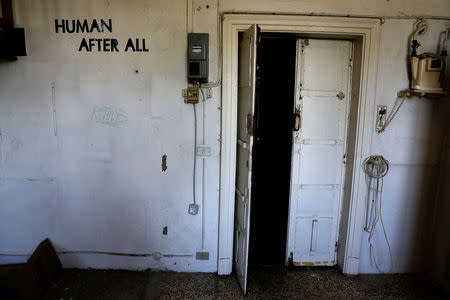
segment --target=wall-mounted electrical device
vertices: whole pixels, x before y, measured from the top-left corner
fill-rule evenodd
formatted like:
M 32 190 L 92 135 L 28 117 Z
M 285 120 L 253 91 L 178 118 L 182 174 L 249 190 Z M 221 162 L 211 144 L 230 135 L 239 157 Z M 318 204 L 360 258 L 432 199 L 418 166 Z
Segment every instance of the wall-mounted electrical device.
M 193 104 L 197 104 L 199 101 L 199 87 L 195 86 L 193 87 L 188 87 L 187 89 L 187 93 L 185 102 L 188 103 Z
M 203 101 L 205 101 L 205 96 L 201 84 L 208 82 L 209 58 L 209 34 L 205 33 L 188 33 L 188 48 L 187 63 L 188 75 L 187 73 L 188 82 L 194 85 L 182 90 L 186 103 L 193 104 L 194 120 L 194 144 L 193 185 L 193 203 L 190 204 L 188 208 L 188 213 L 192 215 L 197 215 L 199 212 L 199 206 L 196 202 L 195 180 L 196 176 L 196 160 L 199 150 L 197 147 L 197 125 L 196 106 L 199 102 L 199 91 L 201 91 L 203 97 Z
M 411 51 L 410 56 L 411 78 L 410 89 L 416 92 L 427 93 L 438 93 L 443 92 L 442 84 L 443 82 L 444 71 L 446 51 L 442 51 L 440 55 L 429 53 L 417 54 L 417 50 L 421 45 L 416 38 L 417 35 L 422 35 L 428 30 L 428 26 L 426 22 L 422 20 L 420 20 L 415 23 L 415 27 L 411 37 Z M 447 31 L 442 50 L 446 49 L 446 45 L 448 32 Z
M 188 83 L 208 83 L 209 60 L 208 55 L 209 57 L 209 34 L 205 33 L 189 33 L 188 36 Z
M 444 90 L 441 86 L 441 77 L 444 63 L 443 59 L 433 54 L 425 53 L 419 56 L 411 57 L 411 88 L 416 90 L 428 92 L 440 92 Z
M 447 53 L 447 44 L 450 37 L 450 27 L 439 35 L 438 41 L 440 54 L 428 53 L 417 54 L 417 50 L 421 45 L 417 38 L 418 35 L 422 35 L 428 31 L 428 24 L 423 20 L 419 19 L 413 25 L 413 31 L 409 38 L 410 51 L 408 55 L 408 59 L 410 63 L 410 85 L 409 89 L 397 92 L 397 99 L 394 104 L 389 115 L 386 116 L 386 107 L 378 106 L 376 120 L 376 133 L 382 133 L 395 117 L 407 98 L 414 97 L 425 97 L 429 98 L 440 97 L 446 94 L 444 90 L 445 77 L 445 69 Z M 444 32 L 444 37 L 442 45 L 440 37 Z

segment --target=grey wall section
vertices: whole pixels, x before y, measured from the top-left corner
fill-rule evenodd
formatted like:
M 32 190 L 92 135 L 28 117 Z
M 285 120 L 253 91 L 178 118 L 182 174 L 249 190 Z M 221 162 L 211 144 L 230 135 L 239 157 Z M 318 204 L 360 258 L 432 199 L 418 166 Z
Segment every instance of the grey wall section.
M 210 33 L 210 79 L 215 81 L 217 72 L 217 12 L 275 12 L 405 16 L 410 15 L 450 15 L 450 1 L 441 0 L 397 2 L 349 1 L 262 1 L 164 0 L 130 1 L 112 0 L 96 1 L 29 0 L 13 2 L 16 26 L 26 28 L 28 55 L 17 62 L 0 62 L 0 253 L 30 253 L 41 239 L 49 236 L 59 250 L 87 250 L 144 253 L 158 252 L 168 255 L 158 259 L 151 257 L 123 257 L 100 255 L 76 254 L 60 256 L 65 267 L 84 267 L 140 269 L 151 268 L 181 271 L 199 271 L 212 272 L 217 270 L 218 200 L 220 150 L 220 88 L 213 88 L 213 98 L 198 106 L 199 130 L 199 143 L 212 147 L 212 156 L 198 161 L 197 194 L 201 208 L 199 216 L 187 215 L 188 204 L 192 202 L 193 112 L 191 106 L 183 103 L 180 90 L 186 86 L 186 31 Z M 413 99 L 406 103 L 385 133 L 378 135 L 373 132 L 373 153 L 384 155 L 393 165 L 385 182 L 383 211 L 394 258 L 394 272 L 407 272 L 428 269 L 422 264 L 429 253 L 426 248 L 430 217 L 434 203 L 435 177 L 441 145 L 442 116 L 439 101 Z M 391 109 L 397 91 L 408 87 L 405 59 L 408 38 L 414 20 L 387 20 L 383 25 L 377 91 L 377 104 L 385 104 Z M 79 53 L 78 48 L 82 37 L 102 38 L 109 37 L 118 38 L 122 47 L 128 37 L 146 38 L 149 53 Z M 112 18 L 113 33 L 57 34 L 54 29 L 54 19 Z M 430 21 L 430 30 L 423 40 L 423 50 L 435 50 L 437 35 L 450 21 Z M 364 237 L 360 273 L 377 272 L 370 260 L 367 243 Z M 118 122 L 105 124 L 98 118 L 98 112 L 110 111 L 121 117 Z M 376 247 L 384 265 L 388 262 L 381 235 L 377 232 Z M 195 251 L 208 251 L 211 255 L 207 261 L 195 260 Z M 0 256 L 0 263 L 23 261 L 26 257 Z M 167 171 L 161 172 L 161 158 L 167 154 Z M 164 226 L 168 226 L 168 235 L 162 234 Z M 52 82 L 55 86 L 52 98 Z

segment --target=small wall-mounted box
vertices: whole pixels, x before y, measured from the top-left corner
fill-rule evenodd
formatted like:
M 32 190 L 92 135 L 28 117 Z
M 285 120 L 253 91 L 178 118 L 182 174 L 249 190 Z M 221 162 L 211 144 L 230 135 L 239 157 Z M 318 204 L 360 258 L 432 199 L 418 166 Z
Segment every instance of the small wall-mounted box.
M 188 87 L 187 92 L 187 96 L 185 100 L 186 103 L 195 104 L 197 104 L 199 101 L 199 87 L 195 86 L 196 87 Z
M 208 82 L 209 56 L 208 50 L 209 46 L 209 34 L 205 33 L 189 33 L 188 36 L 188 83 L 204 83 Z
M 442 70 L 444 66 L 444 62 L 442 58 L 432 54 L 423 54 L 418 57 L 411 57 L 411 67 L 412 75 L 411 88 L 419 91 L 430 92 L 442 92 L 441 82 Z

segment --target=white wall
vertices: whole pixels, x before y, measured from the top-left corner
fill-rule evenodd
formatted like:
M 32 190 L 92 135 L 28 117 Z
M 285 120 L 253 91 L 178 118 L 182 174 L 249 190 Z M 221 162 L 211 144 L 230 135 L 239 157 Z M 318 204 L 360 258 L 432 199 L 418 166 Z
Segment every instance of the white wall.
M 217 68 L 216 38 L 217 2 L 213 0 L 173 1 L 154 0 L 140 1 L 93 1 L 15 1 L 16 26 L 26 28 L 28 55 L 17 62 L 0 62 L 0 154 L 0 252 L 31 252 L 40 240 L 49 236 L 58 250 L 84 250 L 191 255 L 186 257 L 136 258 L 81 254 L 60 256 L 65 267 L 125 268 L 132 269 L 156 268 L 183 271 L 217 271 L 217 257 L 220 109 L 220 89 L 214 89 L 213 98 L 198 106 L 199 128 L 199 142 L 212 147 L 213 156 L 198 161 L 197 194 L 201 206 L 204 193 L 204 215 L 187 215 L 188 204 L 192 202 L 193 124 L 192 106 L 183 103 L 180 90 L 186 86 L 186 7 L 189 12 L 189 32 L 210 32 L 210 79 L 215 81 Z M 407 101 L 386 132 L 381 135 L 373 134 L 373 153 L 384 155 L 393 165 L 385 182 L 384 215 L 394 257 L 394 272 L 425 270 L 421 262 L 426 255 L 423 245 L 427 235 L 429 203 L 433 202 L 434 181 L 431 177 L 436 168 L 436 155 L 440 150 L 438 102 L 421 99 Z M 232 0 L 220 2 L 220 12 L 252 11 L 371 15 L 450 15 L 450 3 L 444 0 L 422 1 L 307 1 Z M 381 53 L 377 89 L 377 104 L 392 106 L 397 91 L 407 87 L 405 60 L 407 41 L 414 20 L 387 20 L 382 27 Z M 150 51 L 146 53 L 77 53 L 81 37 L 116 37 L 122 41 L 129 37 L 146 38 Z M 95 18 L 113 19 L 113 34 L 55 34 L 54 18 Z M 97 123 L 91 114 L 97 107 L 114 107 L 124 112 L 128 118 L 117 128 Z M 423 48 L 433 50 L 436 45 L 435 37 L 450 21 L 430 21 L 431 29 L 425 39 Z M 364 238 L 360 269 L 362 273 L 376 272 L 370 261 L 366 238 Z M 195 260 L 195 251 L 209 251 L 210 261 Z M 56 124 L 52 112 L 52 82 L 55 82 Z M 26 257 L 0 257 L 0 263 L 23 261 Z M 167 154 L 168 171 L 161 171 L 161 156 Z M 381 235 L 377 235 L 376 244 L 382 246 Z M 168 226 L 168 235 L 162 235 L 163 226 Z M 202 221 L 204 230 L 204 249 L 202 249 Z
M 0 211 L 0 252 L 31 252 L 41 239 L 49 236 L 58 250 L 85 250 L 186 255 L 191 257 L 133 258 L 98 255 L 61 255 L 65 267 L 129 268 L 134 269 L 157 268 L 181 271 L 216 271 L 217 260 L 219 145 L 219 128 L 218 92 L 198 111 L 199 125 L 206 118 L 207 126 L 199 128 L 199 140 L 212 147 L 214 155 L 198 162 L 197 198 L 206 213 L 193 216 L 187 214 L 188 205 L 192 202 L 193 128 L 193 108 L 182 101 L 181 90 L 186 87 L 186 1 L 15 1 L 16 26 L 26 27 L 28 55 L 17 62 L 1 62 L 0 67 L 0 115 L 1 141 L 0 196 L 2 207 Z M 129 37 L 146 38 L 150 51 L 146 53 L 78 53 L 81 37 L 116 37 L 123 43 Z M 55 34 L 54 18 L 79 19 L 112 18 L 114 33 Z M 127 118 L 118 128 L 97 123 L 93 115 L 94 109 L 104 107 L 120 109 Z M 51 82 L 55 82 L 56 124 L 53 123 Z M 195 260 L 195 251 L 209 251 L 210 261 Z M 162 172 L 161 164 L 163 154 L 167 155 L 167 170 Z M 205 244 L 202 250 L 202 221 L 204 217 Z M 5 263 L 18 258 L 0 257 L 0 262 Z M 164 226 L 168 226 L 168 235 L 163 235 Z
M 428 264 L 433 218 L 432 214 L 435 202 L 436 178 L 438 171 L 438 165 L 445 129 L 441 112 L 443 105 L 449 99 L 436 99 L 412 98 L 404 103 L 396 117 L 384 133 L 373 133 L 372 145 L 373 153 L 383 155 L 390 163 L 390 170 L 384 181 L 383 206 L 383 214 L 393 257 L 393 265 L 392 272 L 408 272 L 425 270 Z M 408 87 L 408 79 L 405 66 L 408 38 L 414 20 L 386 20 L 382 27 L 381 46 L 378 72 L 376 105 L 387 105 L 389 112 L 395 101 L 397 91 Z M 420 38 L 422 43 L 419 52 L 436 52 L 438 34 L 449 25 L 450 21 L 429 21 L 429 32 Z M 380 225 L 374 239 L 379 262 L 383 265 L 383 270 L 389 269 L 390 260 Z M 366 232 L 363 238 L 360 272 L 365 273 L 378 272 L 371 261 L 369 253 L 368 235 Z

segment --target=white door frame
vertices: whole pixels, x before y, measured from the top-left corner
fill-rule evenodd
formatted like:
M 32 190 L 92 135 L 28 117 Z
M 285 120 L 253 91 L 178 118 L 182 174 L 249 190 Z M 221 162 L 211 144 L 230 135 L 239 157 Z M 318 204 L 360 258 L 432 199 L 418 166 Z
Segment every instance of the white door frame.
M 366 185 L 364 173 L 361 167 L 363 159 L 370 155 L 374 120 L 376 83 L 380 40 L 380 23 L 379 19 L 278 15 L 238 14 L 223 14 L 223 26 L 222 111 L 221 134 L 221 154 L 219 212 L 218 263 L 218 274 L 223 275 L 232 273 L 235 193 L 236 151 L 237 110 L 238 43 L 238 33 L 244 31 L 254 24 L 260 26 L 262 32 L 271 32 L 327 35 L 340 37 L 344 36 L 362 39 L 362 47 L 360 90 L 358 100 L 354 163 L 352 179 L 352 185 L 349 202 L 349 210 L 342 213 L 342 218 L 347 217 L 346 228 L 344 237 L 340 236 L 340 246 L 338 251 L 344 251 L 343 260 L 340 264 L 344 274 L 358 274 L 365 209 L 365 201 Z

